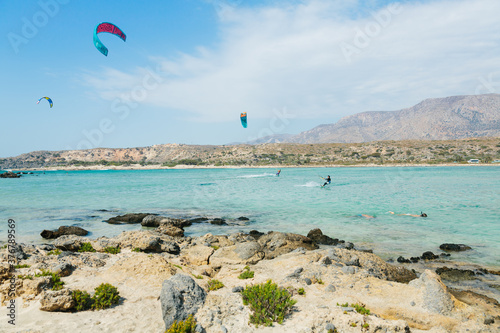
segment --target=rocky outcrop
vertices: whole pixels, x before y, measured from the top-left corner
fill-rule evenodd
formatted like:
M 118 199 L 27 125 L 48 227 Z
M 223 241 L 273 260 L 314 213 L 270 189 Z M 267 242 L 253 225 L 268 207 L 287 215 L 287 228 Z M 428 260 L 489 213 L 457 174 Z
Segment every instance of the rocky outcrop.
M 88 242 L 89 242 L 89 240 L 81 236 L 69 235 L 64 235 L 59 237 L 54 241 L 53 245 L 57 248 L 64 251 L 78 251 L 83 243 Z
M 456 252 L 470 250 L 471 248 L 471 247 L 464 244 L 456 244 L 450 243 L 440 244 L 439 248 L 444 251 L 454 251 Z
M 214 248 L 203 245 L 196 245 L 183 251 L 183 258 L 187 264 L 199 266 L 204 265 L 208 265 L 211 255 L 215 252 Z
M 21 176 L 21 174 L 10 172 L 5 172 L 1 174 L 0 173 L 0 178 L 20 178 Z
M 158 227 L 155 231 L 161 234 L 167 235 L 173 237 L 184 237 L 184 231 L 182 228 L 178 227 L 168 224 L 163 224 Z
M 120 215 L 104 221 L 111 224 L 134 224 L 141 223 L 146 216 L 152 215 L 154 214 L 142 213 L 129 213 L 131 214 Z
M 43 230 L 40 235 L 44 238 L 47 239 L 52 239 L 57 238 L 64 235 L 69 235 L 86 236 L 88 233 L 88 231 L 80 227 L 74 226 L 60 226 L 57 230 L 53 231 L 49 230 Z
M 305 236 L 297 234 L 289 233 L 271 232 L 267 234 L 262 236 L 258 239 L 258 243 L 262 246 L 262 250 L 264 251 L 266 259 L 271 259 L 276 257 L 293 251 L 299 248 L 303 248 L 307 250 L 313 250 L 319 247 L 309 238 Z
M 317 228 L 312 230 L 308 233 L 307 237 L 313 240 L 316 244 L 329 245 L 336 245 L 339 243 L 339 239 L 334 239 L 328 236 L 324 235 L 320 229 L 318 228 Z
M 191 225 L 191 221 L 184 219 L 180 219 L 161 216 L 155 215 L 148 215 L 142 220 L 141 225 L 145 227 L 158 227 L 162 225 L 168 225 L 173 226 L 179 228 L 183 228 Z
M 40 302 L 41 305 L 39 310 L 51 312 L 60 311 L 68 311 L 72 309 L 75 305 L 71 292 L 67 289 L 57 291 L 49 290 L 44 291 L 41 295 Z
M 195 314 L 200 307 L 204 304 L 207 294 L 191 277 L 181 274 L 177 274 L 168 279 L 163 282 L 160 298 L 162 313 L 166 329 L 168 330 L 175 320 L 176 321 L 184 320 L 190 315 Z

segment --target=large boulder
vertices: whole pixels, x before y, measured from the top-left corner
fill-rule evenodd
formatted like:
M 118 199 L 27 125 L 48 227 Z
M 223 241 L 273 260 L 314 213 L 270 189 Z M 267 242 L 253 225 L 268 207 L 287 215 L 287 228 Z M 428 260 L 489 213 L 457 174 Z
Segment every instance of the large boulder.
M 168 224 L 163 224 L 154 230 L 156 231 L 156 232 L 173 237 L 184 237 L 184 230 L 181 228 Z
M 20 178 L 21 176 L 20 174 L 11 172 L 12 171 L 7 171 L 9 172 L 5 172 L 1 174 L 0 173 L 0 178 Z
M 88 233 L 88 231 L 82 228 L 75 226 L 61 226 L 56 230 L 52 231 L 48 230 L 43 230 L 40 235 L 44 238 L 47 239 L 52 239 L 57 238 L 63 235 L 69 235 L 86 236 Z
M 163 318 L 165 325 L 167 331 L 174 322 L 184 320 L 190 315 L 194 315 L 198 310 L 204 304 L 207 294 L 190 276 L 180 274 L 176 274 L 163 282 L 160 298 Z
M 58 290 L 59 291 L 48 290 L 44 291 L 41 295 L 40 302 L 41 306 L 39 310 L 51 312 L 58 311 L 68 311 L 72 309 L 75 305 L 71 292 L 68 289 Z
M 441 280 L 438 274 L 429 270 L 425 270 L 418 279 L 411 281 L 409 285 L 419 289 L 422 306 L 430 312 L 448 316 L 454 308 L 456 299 L 448 292 L 446 287 Z
M 255 264 L 261 260 L 264 259 L 265 255 L 261 245 L 256 241 L 250 241 L 248 242 L 238 243 L 234 245 L 230 246 L 223 247 L 214 252 L 210 258 L 210 262 L 212 265 L 235 264 L 242 264 L 246 265 L 251 264 Z
M 142 213 L 131 213 L 123 215 L 122 215 L 110 218 L 110 219 L 103 221 L 112 224 L 134 224 L 141 223 L 146 216 L 152 215 L 154 214 Z
M 116 240 L 121 248 L 127 248 L 138 249 L 143 252 L 153 252 L 157 253 L 166 252 L 173 254 L 178 254 L 180 251 L 178 244 L 173 241 L 165 240 L 158 236 L 150 232 L 136 231 L 132 231 L 128 232 L 122 232 L 116 239 Z

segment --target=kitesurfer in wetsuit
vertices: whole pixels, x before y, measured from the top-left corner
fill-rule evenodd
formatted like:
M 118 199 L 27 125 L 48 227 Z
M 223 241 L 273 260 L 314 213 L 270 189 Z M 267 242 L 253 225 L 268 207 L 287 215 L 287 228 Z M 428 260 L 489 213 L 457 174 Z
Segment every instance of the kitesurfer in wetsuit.
M 323 187 L 326 186 L 326 185 L 331 183 L 331 179 L 329 174 L 326 179 L 325 177 L 324 180 L 325 178 L 325 183 L 322 185 Z

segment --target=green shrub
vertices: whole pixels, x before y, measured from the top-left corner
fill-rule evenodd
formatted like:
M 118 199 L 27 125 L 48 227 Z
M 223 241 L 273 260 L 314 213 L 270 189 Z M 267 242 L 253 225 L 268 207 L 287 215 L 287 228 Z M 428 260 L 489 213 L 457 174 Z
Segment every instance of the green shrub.
M 194 333 L 195 331 L 196 325 L 196 321 L 193 317 L 193 315 L 191 315 L 184 321 L 174 321 L 174 322 L 166 332 L 167 333 Z
M 211 247 L 215 250 L 218 250 L 220 247 L 216 245 L 212 245 Z
M 364 323 L 362 326 L 362 328 L 367 329 L 369 328 L 369 324 L 368 323 Z
M 107 308 L 115 304 L 118 304 L 120 297 L 117 288 L 108 283 L 104 284 L 104 283 L 95 288 L 95 293 L 92 299 L 93 303 L 91 308 L 98 310 Z
M 50 251 L 46 254 L 49 255 L 58 255 L 62 253 L 63 252 L 59 249 L 55 249 Z
M 79 249 L 78 252 L 96 252 L 96 251 L 93 247 L 90 242 L 85 242 L 87 243 L 82 243 L 82 244 Z
M 33 278 L 33 276 L 29 275 L 17 275 L 17 278 L 22 280 L 27 279 L 28 279 L 32 280 Z
M 139 248 L 133 248 L 132 251 L 135 252 L 141 252 L 143 251 Z
M 204 276 L 200 275 L 193 274 L 193 276 L 197 279 L 203 279 L 203 277 Z
M 352 307 L 359 313 L 363 315 L 370 315 L 370 310 L 365 308 L 364 306 L 356 303 L 357 304 L 351 304 Z
M 246 279 L 253 278 L 254 276 L 254 271 L 250 271 L 250 270 L 249 266 L 245 266 L 244 271 L 237 277 L 240 279 Z
M 121 251 L 122 250 L 118 247 L 106 247 L 104 250 L 105 253 L 116 254 L 120 253 Z
M 75 302 L 75 307 L 74 307 L 76 311 L 83 311 L 91 309 L 92 307 L 93 302 L 91 297 L 90 294 L 85 291 L 78 290 L 74 290 L 72 293 L 72 297 Z
M 15 269 L 28 268 L 31 266 L 26 264 L 20 265 L 19 264 L 14 266 Z
M 223 283 L 218 280 L 214 279 L 210 280 L 208 282 L 209 291 L 212 291 L 217 290 L 223 287 L 224 287 Z
M 299 296 L 300 295 L 304 295 L 305 293 L 305 292 L 304 288 L 299 288 L 298 291 Z
M 291 299 L 290 293 L 285 289 L 278 286 L 270 280 L 265 283 L 255 285 L 247 286 L 245 290 L 241 293 L 242 295 L 244 305 L 249 305 L 253 313 L 250 316 L 250 322 L 256 325 L 272 326 L 273 321 L 281 324 L 286 316 L 297 301 Z

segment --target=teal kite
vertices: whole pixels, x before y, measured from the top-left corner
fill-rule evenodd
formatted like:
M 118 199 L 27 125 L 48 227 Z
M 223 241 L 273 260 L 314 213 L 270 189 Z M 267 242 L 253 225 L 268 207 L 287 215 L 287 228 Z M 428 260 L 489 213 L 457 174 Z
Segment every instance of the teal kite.
M 113 24 L 105 22 L 104 22 L 97 25 L 94 31 L 93 37 L 93 41 L 95 46 L 103 55 L 107 56 L 108 52 L 108 48 L 102 44 L 102 43 L 98 37 L 97 34 L 102 33 L 100 32 L 105 32 L 113 34 L 119 37 L 124 41 L 126 41 L 126 36 L 118 27 Z
M 37 102 L 38 105 L 39 103 L 42 99 L 46 99 L 49 103 L 50 104 L 50 108 L 54 107 L 53 106 L 53 103 L 51 99 L 48 97 L 44 97 L 40 98 Z
M 241 122 L 243 127 L 246 128 L 247 128 L 247 113 L 245 112 L 243 113 L 241 113 L 240 116 Z

